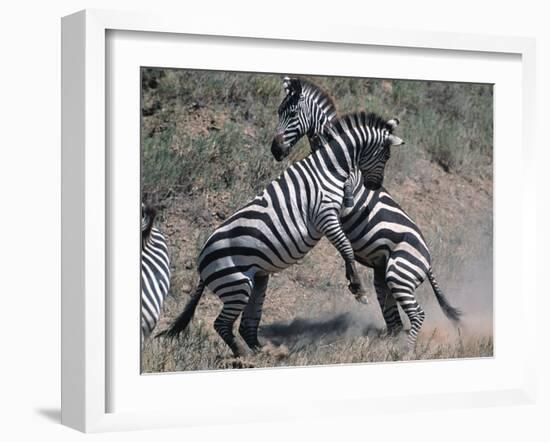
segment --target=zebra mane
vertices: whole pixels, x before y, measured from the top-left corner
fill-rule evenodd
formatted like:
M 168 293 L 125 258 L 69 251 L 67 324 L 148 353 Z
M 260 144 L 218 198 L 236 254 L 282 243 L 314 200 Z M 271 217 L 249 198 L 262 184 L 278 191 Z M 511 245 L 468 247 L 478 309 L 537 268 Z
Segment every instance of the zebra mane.
M 330 94 L 323 88 L 311 80 L 303 77 L 299 77 L 303 90 L 309 90 L 311 94 L 317 92 L 317 95 L 314 100 L 318 103 L 324 100 L 324 104 L 323 105 L 328 112 L 326 113 L 329 115 L 333 115 L 331 121 L 335 120 L 337 113 L 337 109 L 334 100 Z
M 350 127 L 363 126 L 367 126 L 374 129 L 387 129 L 391 135 L 392 134 L 395 126 L 391 125 L 387 120 L 376 113 L 361 111 L 362 112 L 348 113 L 332 121 L 331 127 L 327 127 L 323 135 L 333 138 L 333 134 L 340 135 Z
M 150 206 L 144 206 L 144 208 L 146 224 L 142 226 L 142 242 L 146 242 L 149 240 L 153 226 L 155 218 L 156 218 L 157 212 L 155 208 Z
M 327 91 L 313 81 L 305 77 L 291 77 L 286 76 L 283 80 L 283 85 L 286 92 L 287 96 L 281 105 L 283 108 L 292 97 L 295 97 L 294 92 L 296 92 L 295 83 L 299 83 L 302 95 L 307 93 L 317 104 L 321 103 L 324 111 L 331 121 L 336 118 L 337 112 L 336 106 L 333 98 Z

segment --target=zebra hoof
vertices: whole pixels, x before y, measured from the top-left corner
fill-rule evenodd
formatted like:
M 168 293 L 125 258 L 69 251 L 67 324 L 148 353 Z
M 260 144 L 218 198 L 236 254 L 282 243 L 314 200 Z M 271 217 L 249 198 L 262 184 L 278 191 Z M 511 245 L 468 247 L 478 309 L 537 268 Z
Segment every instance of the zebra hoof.
M 397 327 L 388 328 L 385 333 L 386 336 L 389 337 L 398 337 L 403 330 L 403 326 L 399 327 L 395 326 Z
M 276 359 L 280 360 L 285 358 L 289 356 L 290 352 L 287 346 L 285 344 L 277 346 L 271 343 L 267 343 L 262 349 L 263 354 Z
M 357 299 L 358 298 L 362 296 L 365 296 L 365 291 L 361 283 L 349 283 L 348 288 L 352 294 L 356 295 Z
M 238 358 L 232 358 L 226 359 L 219 364 L 220 368 L 227 369 L 239 369 L 256 368 L 255 364 L 251 361 L 244 358 L 240 357 Z
M 244 345 L 237 341 L 232 347 L 234 357 L 239 358 L 244 357 L 244 358 L 253 356 L 254 354 L 253 350 L 251 349 L 246 345 Z
M 360 303 L 366 305 L 369 303 L 368 300 L 367 296 L 363 294 L 363 295 L 356 296 L 356 300 Z

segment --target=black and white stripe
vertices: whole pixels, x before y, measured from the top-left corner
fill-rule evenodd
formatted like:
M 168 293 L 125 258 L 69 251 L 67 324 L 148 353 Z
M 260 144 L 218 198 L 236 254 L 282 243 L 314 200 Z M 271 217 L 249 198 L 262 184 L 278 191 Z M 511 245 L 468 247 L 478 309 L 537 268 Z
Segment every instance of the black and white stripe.
M 358 113 L 341 118 L 321 141 L 324 147 L 290 166 L 280 177 L 268 185 L 263 193 L 230 217 L 212 234 L 203 247 L 198 259 L 199 283 L 184 311 L 165 334 L 174 337 L 187 327 L 205 287 L 209 288 L 220 297 L 224 305 L 214 324 L 215 329 L 237 356 L 249 353 L 249 349 L 241 345 L 233 333 L 234 321 L 243 313 L 239 330 L 250 350 L 259 348 L 257 330 L 269 275 L 283 270 L 302 259 L 325 235 L 344 259 L 349 288 L 359 301 L 366 302 L 365 291 L 355 267 L 353 249 L 342 229 L 339 218 L 344 192 L 344 183 L 352 176 L 358 177 L 357 169 L 361 169 L 366 182 L 372 187 L 381 186 L 381 180 L 377 172 L 384 169 L 390 146 L 403 142 L 392 133 L 394 126 L 374 114 Z
M 286 96 L 278 109 L 279 124 L 276 130 L 272 145 L 272 154 L 278 161 L 287 156 L 290 148 L 306 133 L 314 151 L 322 144 L 318 137 L 336 116 L 336 108 L 333 101 L 329 95 L 313 83 L 307 80 L 283 77 L 283 86 L 286 92 Z
M 142 236 L 141 253 L 141 330 L 142 346 L 145 339 L 149 336 L 156 325 L 159 319 L 163 304 L 170 287 L 170 262 L 166 240 L 159 230 L 153 225 L 156 214 L 155 209 L 146 206 L 142 204 L 142 211 L 141 232 Z
M 432 271 L 430 254 L 424 238 L 419 228 L 384 188 L 372 191 L 360 185 L 354 187 L 353 203 L 349 212 L 341 216 L 342 226 L 353 247 L 356 261 L 374 269 L 374 285 L 389 334 L 400 331 L 403 326 L 397 305 L 401 306 L 411 324 L 408 337 L 409 345 L 414 346 L 419 331 L 425 318 L 425 313 L 416 300 L 414 293 L 416 288 L 428 277 L 437 299 L 445 314 L 454 321 L 459 321 L 460 312 L 449 304 L 438 285 Z M 324 107 L 316 105 L 327 94 L 308 80 L 305 87 L 301 86 L 302 80 L 285 78 L 283 84 L 286 95 L 279 109 L 279 124 L 276 130 L 273 144 L 278 155 L 273 155 L 279 160 L 288 155 L 295 144 L 302 136 L 307 135 L 313 152 L 321 147 L 317 141 L 325 129 L 338 121 L 334 106 L 330 108 L 330 113 L 320 118 L 320 123 L 316 125 L 312 122 L 304 123 L 312 116 L 323 112 Z M 308 100 L 300 96 L 305 90 L 309 96 L 315 96 L 317 100 Z M 378 164 L 377 178 L 384 173 Z M 294 102 L 305 103 L 296 108 L 290 104 Z M 305 109 L 306 103 L 316 109 Z M 286 140 L 281 146 L 279 140 Z

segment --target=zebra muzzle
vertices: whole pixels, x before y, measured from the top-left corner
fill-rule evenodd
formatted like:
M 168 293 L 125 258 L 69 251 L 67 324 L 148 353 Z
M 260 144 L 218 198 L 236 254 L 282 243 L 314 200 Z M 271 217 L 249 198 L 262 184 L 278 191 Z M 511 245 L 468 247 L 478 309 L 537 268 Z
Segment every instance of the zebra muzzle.
M 272 142 L 271 151 L 273 156 L 277 161 L 281 161 L 283 159 L 288 155 L 289 151 L 287 144 L 284 139 L 283 133 L 277 133 L 274 137 Z
M 288 154 L 288 150 L 283 147 L 278 141 L 277 139 L 274 139 L 272 144 L 271 151 L 272 154 L 276 161 L 280 161 L 284 159 L 287 155 Z

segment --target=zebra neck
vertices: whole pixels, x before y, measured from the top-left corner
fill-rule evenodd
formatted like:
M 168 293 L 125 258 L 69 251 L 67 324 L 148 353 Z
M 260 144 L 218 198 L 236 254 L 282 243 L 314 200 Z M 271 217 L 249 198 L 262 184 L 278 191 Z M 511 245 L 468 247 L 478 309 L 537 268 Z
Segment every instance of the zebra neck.
M 319 149 L 313 153 L 313 159 L 321 173 L 333 181 L 342 184 L 348 180 L 352 173 L 357 172 L 352 160 L 350 162 L 349 154 L 345 156 L 345 151 L 341 147 L 337 146 L 334 148 L 327 148 L 327 147 Z
M 318 132 L 314 126 L 313 125 L 309 125 L 309 129 L 307 130 L 306 134 L 310 143 L 310 145 L 312 141 L 317 139 L 318 133 Z
M 325 127 L 325 126 L 329 124 L 328 120 L 324 121 L 318 120 L 317 124 L 311 124 L 306 134 L 310 145 L 311 151 L 315 151 L 322 147 L 323 145 L 322 139 Z
M 310 140 L 322 134 L 326 125 L 329 124 L 330 120 L 335 117 L 335 113 L 333 112 L 329 114 L 331 111 L 327 104 L 327 98 L 322 95 L 319 95 L 318 91 L 309 90 L 306 96 L 305 105 L 305 115 L 308 117 L 304 120 L 307 126 L 306 134 Z M 324 102 L 325 107 L 322 106 Z
M 309 124 L 309 128 L 306 134 L 312 151 L 316 151 L 323 146 L 323 139 L 325 128 L 331 124 L 329 118 L 323 112 L 321 107 L 317 106 L 316 111 L 320 112 L 319 113 L 319 117 L 315 117 L 315 111 L 311 111 L 313 122 Z
M 367 159 L 373 157 L 378 149 L 382 148 L 387 132 L 387 128 L 381 126 L 386 123 L 375 115 L 371 114 L 366 115 L 362 113 L 357 115 L 353 114 L 341 118 L 331 124 L 327 131 L 329 140 L 324 143 L 327 150 L 331 150 L 339 161 L 340 166 L 350 172 L 355 171 L 359 169 L 361 158 Z
M 315 115 L 316 115 L 314 107 L 315 107 L 315 102 L 309 96 L 304 102 L 301 114 L 303 117 L 302 123 L 304 127 L 304 131 L 310 140 L 315 135 L 316 129 L 318 122 L 316 122 Z

